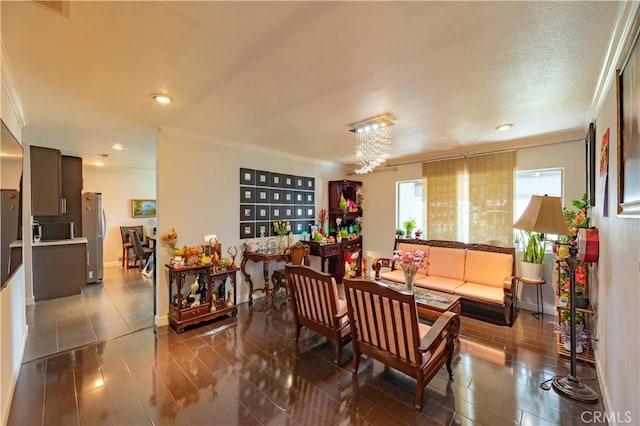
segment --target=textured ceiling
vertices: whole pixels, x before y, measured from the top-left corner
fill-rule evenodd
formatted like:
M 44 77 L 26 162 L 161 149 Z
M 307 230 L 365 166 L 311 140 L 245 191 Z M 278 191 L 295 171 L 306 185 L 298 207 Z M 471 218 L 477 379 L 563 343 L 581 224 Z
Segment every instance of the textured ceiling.
M 98 159 L 98 153 L 110 153 L 106 166 L 154 168 L 156 128 L 171 128 L 234 142 L 259 145 L 311 158 L 346 163 L 355 162 L 353 136 L 347 124 L 387 112 L 394 114 L 392 162 L 432 153 L 464 149 L 551 134 L 561 138 L 583 134 L 590 119 L 589 114 L 620 4 L 616 2 L 87 2 L 72 2 L 68 18 L 33 2 L 2 2 L 2 39 L 29 122 L 22 135 L 31 144 L 60 147 L 67 154 L 81 155 L 88 164 Z M 166 92 L 176 100 L 166 107 L 153 103 L 150 93 Z M 516 124 L 510 131 L 499 132 L 494 128 L 503 122 Z M 127 149 L 119 153 L 110 148 L 113 143 L 123 143 Z

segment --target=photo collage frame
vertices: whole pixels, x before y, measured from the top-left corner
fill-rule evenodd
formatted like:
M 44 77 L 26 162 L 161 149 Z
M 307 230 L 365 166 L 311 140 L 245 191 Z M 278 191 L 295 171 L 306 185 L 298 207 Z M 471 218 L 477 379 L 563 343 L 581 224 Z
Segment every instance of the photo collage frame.
M 298 234 L 309 229 L 315 220 L 315 178 L 244 168 L 240 168 L 240 206 L 239 210 L 240 220 L 239 234 L 241 239 L 258 238 L 263 230 L 265 237 L 276 236 L 273 226 L 273 222 L 278 221 L 291 222 L 291 232 Z

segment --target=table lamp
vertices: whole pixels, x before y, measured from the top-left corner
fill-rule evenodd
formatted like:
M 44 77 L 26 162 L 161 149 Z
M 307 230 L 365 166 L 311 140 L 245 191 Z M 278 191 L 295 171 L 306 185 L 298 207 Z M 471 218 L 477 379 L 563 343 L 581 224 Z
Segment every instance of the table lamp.
M 598 399 L 596 392 L 590 387 L 581 382 L 576 373 L 576 346 L 575 319 L 576 315 L 575 300 L 575 287 L 576 283 L 575 272 L 581 261 L 577 256 L 579 249 L 572 245 L 569 248 L 569 256 L 564 259 L 569 268 L 570 284 L 570 297 L 572 302 L 570 306 L 570 333 L 571 347 L 570 356 L 571 371 L 569 376 L 557 376 L 552 381 L 552 385 L 557 393 L 580 402 L 595 403 Z M 514 223 L 513 228 L 544 234 L 549 234 L 567 235 L 571 233 L 564 219 L 560 197 L 542 196 L 534 195 L 521 217 Z

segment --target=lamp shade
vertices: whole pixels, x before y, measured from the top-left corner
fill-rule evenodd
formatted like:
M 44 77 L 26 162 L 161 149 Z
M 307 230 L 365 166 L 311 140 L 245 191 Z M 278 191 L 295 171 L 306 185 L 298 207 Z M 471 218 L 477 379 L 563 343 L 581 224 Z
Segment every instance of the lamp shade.
M 533 195 L 526 209 L 519 219 L 514 223 L 513 227 L 521 230 L 538 232 L 539 233 L 564 235 L 571 234 L 563 216 L 562 206 L 560 197 L 544 196 Z

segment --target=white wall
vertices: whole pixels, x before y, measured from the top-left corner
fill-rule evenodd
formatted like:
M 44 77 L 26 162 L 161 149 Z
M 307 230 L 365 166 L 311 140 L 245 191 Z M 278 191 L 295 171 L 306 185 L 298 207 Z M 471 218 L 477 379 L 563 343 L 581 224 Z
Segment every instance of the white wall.
M 143 225 L 146 233 L 150 233 L 152 226 L 148 223 L 150 219 L 131 218 L 131 199 L 156 199 L 156 170 L 128 169 L 106 169 L 84 164 L 83 169 L 83 177 L 84 181 L 83 192 L 99 192 L 103 194 L 103 204 L 107 220 L 107 229 L 104 247 L 104 262 L 105 266 L 121 265 L 122 242 L 119 226 Z
M 0 291 L 0 424 L 6 424 L 25 345 L 28 331 L 26 323 L 25 294 L 25 263 L 30 262 L 30 257 L 23 255 L 23 263 L 8 281 L 6 287 Z M 2 61 L 0 65 L 1 91 L 0 116 L 19 142 L 22 140 L 21 127 L 25 124 L 20 99 L 15 87 L 4 49 L 2 47 Z M 23 224 L 25 219 L 30 212 L 30 208 L 23 216 Z
M 616 215 L 617 207 L 617 144 L 618 138 L 615 84 L 611 88 L 596 121 L 596 130 L 597 152 L 600 152 L 602 137 L 607 128 L 610 128 L 609 171 L 609 217 L 603 217 L 602 212 L 603 201 L 602 194 L 603 187 L 599 179 L 596 179 L 596 206 L 593 210 L 593 224 L 599 228 L 600 248 L 600 255 L 597 267 L 597 340 L 596 357 L 601 386 L 609 411 L 623 413 L 622 421 L 627 410 L 631 412 L 632 424 L 640 424 L 640 382 L 638 374 L 640 359 L 640 219 L 623 218 Z M 600 158 L 599 153 L 595 164 L 599 164 Z
M 260 148 L 221 142 L 193 135 L 183 135 L 170 130 L 159 131 L 157 151 L 157 184 L 158 234 L 164 234 L 174 227 L 178 234 L 178 245 L 199 245 L 203 243 L 203 236 L 207 234 L 218 234 L 225 257 L 229 246 L 239 247 L 242 242 L 239 237 L 239 171 L 241 167 L 316 177 L 316 210 L 327 206 L 326 192 L 328 180 L 342 177 L 341 171 L 331 164 L 315 162 Z M 159 294 L 157 323 L 165 323 L 168 310 L 168 290 L 165 267 L 170 257 L 168 248 L 160 246 L 157 267 Z M 261 287 L 263 282 L 261 270 L 255 264 L 249 263 L 247 269 L 251 274 L 256 287 Z M 237 297 L 240 302 L 248 299 L 248 286 L 238 272 L 238 282 Z M 241 260 L 240 256 L 236 260 L 239 266 Z

